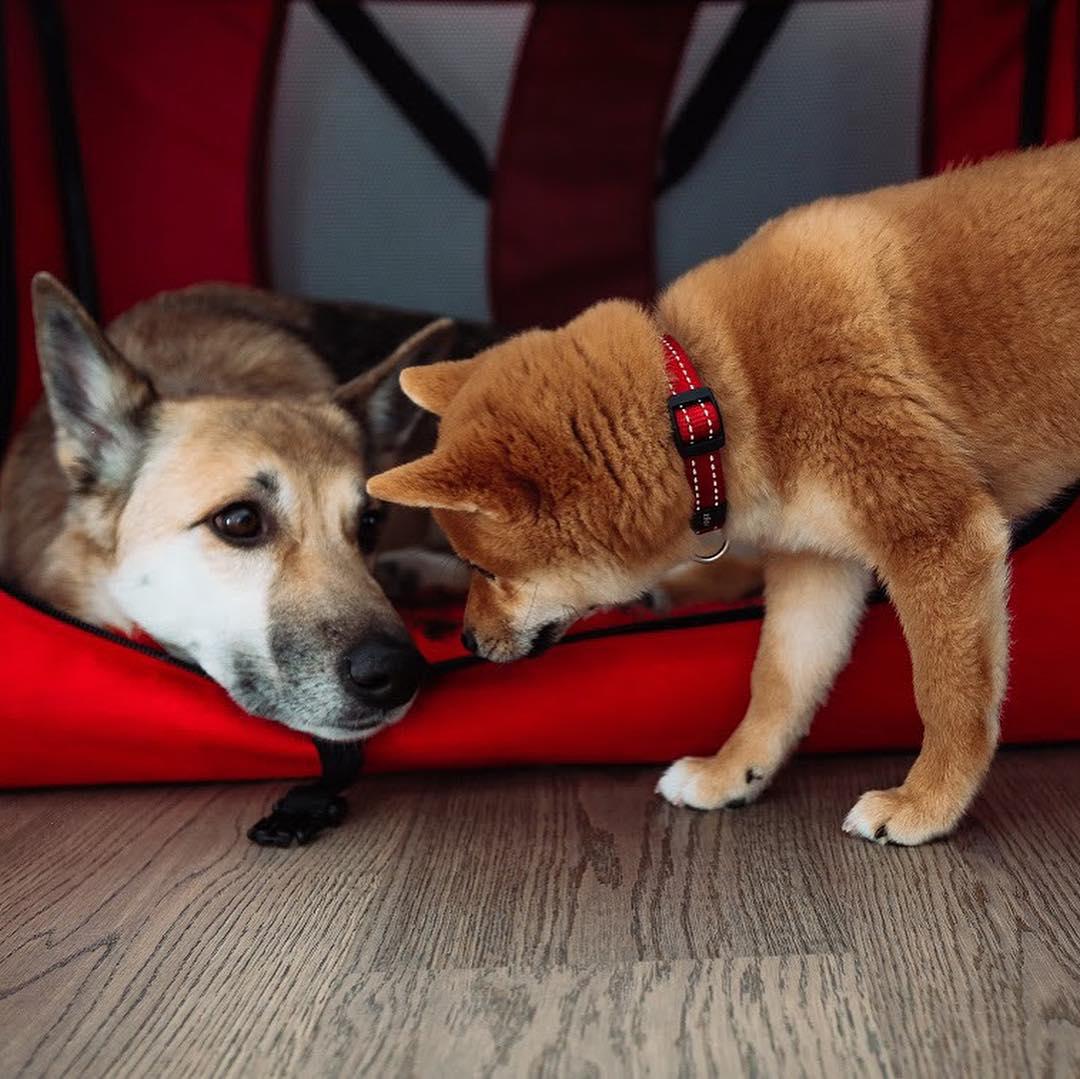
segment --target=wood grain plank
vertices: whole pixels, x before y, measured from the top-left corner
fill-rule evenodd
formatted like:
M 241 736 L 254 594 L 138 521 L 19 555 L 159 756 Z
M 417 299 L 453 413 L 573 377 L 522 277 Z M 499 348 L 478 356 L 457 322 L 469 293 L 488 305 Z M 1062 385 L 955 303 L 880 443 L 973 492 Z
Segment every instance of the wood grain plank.
M 439 971 L 434 977 L 416 969 L 350 979 L 341 986 L 306 1055 L 287 1064 L 273 1061 L 277 1074 L 296 1074 L 316 1065 L 323 1074 L 537 1076 L 582 1075 L 712 1075 L 859 1076 L 888 1074 L 873 1021 L 862 1004 L 861 978 L 850 959 L 819 955 L 782 958 L 627 963 L 606 967 L 555 967 L 544 970 Z M 271 1060 L 255 1047 L 243 1067 L 257 1072 L 271 1064 Z
M 429 1075 L 453 1062 L 468 1074 L 725 1074 L 1054 1076 L 1080 1073 L 1080 748 L 1002 753 L 968 824 L 951 841 L 916 850 L 879 849 L 843 836 L 838 823 L 863 788 L 894 783 L 909 761 L 904 756 L 838 757 L 797 761 L 763 803 L 738 812 L 701 814 L 673 809 L 652 796 L 655 769 L 568 769 L 380 777 L 360 784 L 349 823 L 302 851 L 259 850 L 243 834 L 281 788 L 249 785 L 39 792 L 0 796 L 0 1075 L 353 1074 L 365 1065 L 378 1074 Z

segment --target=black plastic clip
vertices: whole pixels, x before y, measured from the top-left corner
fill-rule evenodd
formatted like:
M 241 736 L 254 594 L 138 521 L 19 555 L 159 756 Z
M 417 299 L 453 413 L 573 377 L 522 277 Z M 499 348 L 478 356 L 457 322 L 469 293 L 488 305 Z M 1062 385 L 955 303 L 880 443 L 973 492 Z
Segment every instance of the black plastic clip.
M 678 393 L 669 397 L 667 403 L 671 425 L 677 450 L 684 459 L 718 451 L 725 445 L 725 436 L 723 424 L 714 394 L 707 386 Z M 677 411 L 695 405 L 707 405 L 711 405 L 716 415 L 715 432 L 712 437 L 696 439 L 692 442 L 684 441 L 677 419 Z
M 726 502 L 718 505 L 703 507 L 695 512 L 691 518 L 691 529 L 695 534 L 702 535 L 722 528 L 726 522 L 727 506 Z
M 323 774 L 317 782 L 294 787 L 275 803 L 270 814 L 261 819 L 248 830 L 247 837 L 257 845 L 286 848 L 295 843 L 301 846 L 308 844 L 324 830 L 341 824 L 347 813 L 347 803 L 340 793 L 358 777 L 363 761 L 361 743 L 336 743 L 315 739 Z
M 336 827 L 342 823 L 347 813 L 347 803 L 343 797 L 318 785 L 295 787 L 275 803 L 270 814 L 261 819 L 248 830 L 247 837 L 260 846 L 288 847 L 295 843 L 302 846 L 309 843 L 328 827 Z

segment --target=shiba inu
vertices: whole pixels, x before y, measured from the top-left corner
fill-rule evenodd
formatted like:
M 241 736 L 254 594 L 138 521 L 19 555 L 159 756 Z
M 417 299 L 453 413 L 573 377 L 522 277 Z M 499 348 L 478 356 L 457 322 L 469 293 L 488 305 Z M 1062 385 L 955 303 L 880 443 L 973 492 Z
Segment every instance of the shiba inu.
M 418 691 L 425 665 L 371 570 L 380 510 L 363 491 L 368 473 L 399 461 L 421 414 L 397 389 L 397 373 L 405 364 L 448 356 L 455 329 L 445 318 L 422 327 L 378 364 L 340 386 L 326 360 L 386 333 L 386 323 L 358 306 L 313 304 L 240 287 L 209 285 L 161 295 L 130 310 L 102 333 L 72 296 L 44 273 L 32 285 L 37 337 L 46 398 L 17 437 L 0 486 L 0 577 L 88 623 L 129 631 L 137 625 L 172 653 L 196 662 L 244 708 L 327 739 L 360 739 L 403 715 Z
M 900 787 L 863 794 L 843 823 L 846 831 L 880 842 L 918 844 L 952 831 L 972 799 L 994 754 L 1007 665 L 1007 559 L 1011 525 L 1045 505 L 1080 474 L 1080 143 L 1001 158 L 913 183 L 810 204 L 768 223 L 731 255 L 702 264 L 671 285 L 652 311 L 620 300 L 598 304 L 559 330 L 526 332 L 467 361 L 405 371 L 401 383 L 413 400 L 442 418 L 435 452 L 368 480 L 372 496 L 432 509 L 455 549 L 474 569 L 466 615 L 465 642 L 481 656 L 504 662 L 537 651 L 593 606 L 625 602 L 703 545 L 688 522 L 694 503 L 669 420 L 663 334 L 681 346 L 714 396 L 727 441 L 717 452 L 726 493 L 726 536 L 764 549 L 766 609 L 747 715 L 716 756 L 678 760 L 657 787 L 670 802 L 706 809 L 745 804 L 761 794 L 798 741 L 846 659 L 875 574 L 885 587 L 907 635 L 924 735 L 921 753 Z

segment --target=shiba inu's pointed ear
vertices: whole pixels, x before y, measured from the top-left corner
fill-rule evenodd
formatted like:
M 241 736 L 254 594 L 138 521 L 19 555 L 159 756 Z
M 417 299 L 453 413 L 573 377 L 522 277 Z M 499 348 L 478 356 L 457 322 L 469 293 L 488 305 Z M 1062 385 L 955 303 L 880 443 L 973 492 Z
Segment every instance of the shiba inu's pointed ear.
M 32 295 L 38 354 L 48 406 L 54 423 L 56 452 L 60 464 L 74 487 L 80 490 L 123 485 L 138 462 L 147 426 L 147 413 L 156 398 L 151 384 L 122 357 L 71 293 L 48 273 L 39 273 L 33 278 Z
M 477 358 L 436 363 L 425 367 L 411 368 L 401 371 L 401 387 L 407 397 L 422 409 L 441 416 L 482 360 Z
M 371 477 L 367 484 L 367 492 L 374 498 L 406 506 L 483 513 L 498 519 L 506 519 L 526 502 L 521 491 L 509 483 L 483 483 L 483 469 L 463 467 L 444 452 L 437 452 Z
M 353 415 L 360 424 L 366 439 L 369 461 L 373 467 L 384 466 L 392 462 L 393 455 L 401 450 L 414 432 L 421 415 L 399 386 L 399 378 L 403 371 L 413 365 L 421 365 L 443 360 L 453 346 L 456 336 L 456 326 L 451 319 L 441 318 L 426 325 L 397 347 L 389 356 L 374 367 L 339 387 L 335 394 L 335 401 Z

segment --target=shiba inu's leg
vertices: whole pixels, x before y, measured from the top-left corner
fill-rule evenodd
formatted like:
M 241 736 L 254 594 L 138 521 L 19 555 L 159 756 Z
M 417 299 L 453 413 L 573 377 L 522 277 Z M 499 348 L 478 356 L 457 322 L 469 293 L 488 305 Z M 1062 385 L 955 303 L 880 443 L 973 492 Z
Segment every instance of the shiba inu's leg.
M 727 603 L 752 595 L 761 589 L 763 581 L 763 567 L 760 559 L 730 555 L 713 564 L 689 563 L 678 567 L 663 577 L 647 595 L 648 602 L 656 611 L 666 611 L 683 606 L 700 603 Z
M 969 513 L 956 515 L 963 524 L 945 545 L 896 554 L 883 567 L 887 586 L 901 619 L 912 658 L 916 699 L 925 730 L 921 752 L 902 785 L 890 790 L 865 792 L 843 823 L 845 831 L 882 842 L 914 845 L 950 833 L 966 810 L 988 768 L 998 737 L 998 715 L 1007 676 L 1007 615 L 1006 611 L 1008 527 L 996 508 L 981 500 Z
M 769 554 L 765 563 L 766 613 L 752 676 L 751 702 L 745 717 L 715 757 L 682 759 L 670 767 L 658 783 L 658 792 L 674 804 L 704 809 L 741 806 L 759 796 L 808 727 L 815 710 L 847 658 L 871 582 L 870 572 L 859 565 L 810 554 Z

